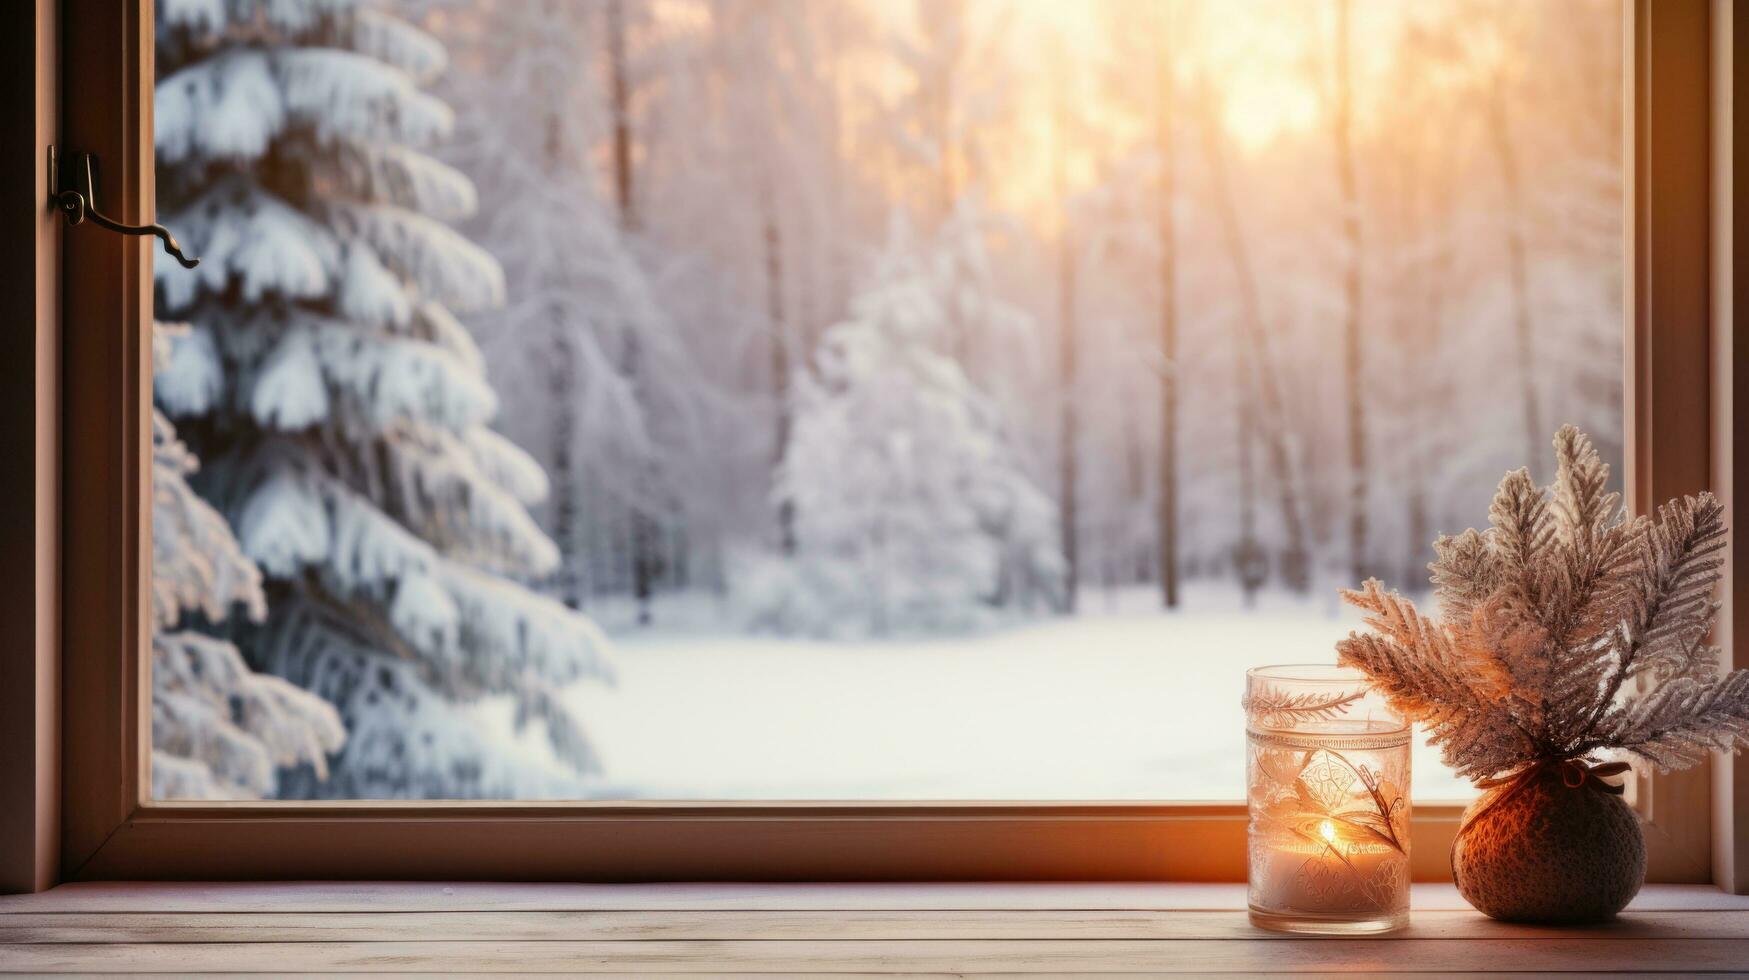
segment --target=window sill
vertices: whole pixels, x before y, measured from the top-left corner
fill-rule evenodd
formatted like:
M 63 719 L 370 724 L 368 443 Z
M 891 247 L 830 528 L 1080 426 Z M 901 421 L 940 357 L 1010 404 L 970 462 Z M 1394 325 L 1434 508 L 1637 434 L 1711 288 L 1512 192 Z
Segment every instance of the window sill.
M 1594 929 L 1556 929 L 1498 924 L 1467 908 L 1449 884 L 1415 884 L 1413 925 L 1405 932 L 1372 940 L 1286 937 L 1255 930 L 1246 922 L 1242 884 L 987 884 L 601 885 L 454 883 L 93 883 L 66 885 L 38 895 L 0 897 L 0 971 L 53 972 L 443 971 L 526 972 L 1118 972 L 1598 972 L 1642 969 L 1678 973 L 1740 968 L 1749 963 L 1749 898 L 1729 896 L 1710 886 L 1648 886 L 1618 922 Z

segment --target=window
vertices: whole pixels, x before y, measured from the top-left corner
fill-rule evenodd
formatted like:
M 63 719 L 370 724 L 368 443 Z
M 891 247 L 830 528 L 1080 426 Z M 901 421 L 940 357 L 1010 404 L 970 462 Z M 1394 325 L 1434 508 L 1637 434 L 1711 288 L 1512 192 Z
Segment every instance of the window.
M 409 874 L 590 877 L 836 876 L 841 877 L 1237 877 L 1242 822 L 1229 805 L 1150 804 L 691 805 L 678 803 L 360 806 L 152 803 L 144 766 L 150 691 L 142 682 L 151 608 L 141 591 L 149 558 L 137 548 L 151 417 L 145 355 L 150 287 L 142 248 L 78 232 L 67 235 L 67 427 L 107 435 L 67 442 L 65 577 L 93 607 L 123 611 L 115 617 L 68 617 L 64 681 L 72 697 L 62 750 L 71 801 L 65 828 L 67 873 L 98 877 L 165 874 L 328 875 Z M 1705 261 L 1664 268 L 1671 251 L 1649 249 L 1647 235 L 1682 241 L 1678 216 L 1694 202 L 1674 189 L 1706 186 L 1703 180 L 1636 185 L 1635 263 L 1625 459 L 1630 497 L 1703 484 L 1707 478 L 1704 450 L 1695 452 L 1693 394 L 1647 383 L 1648 373 L 1682 372 L 1705 360 L 1705 338 L 1696 346 L 1695 294 L 1705 292 Z M 83 99 L 69 111 L 62 138 L 89 147 L 104 160 L 120 213 L 135 219 L 148 211 L 149 60 L 135 56 L 151 38 L 150 24 L 132 23 L 94 46 L 68 50 L 65 69 L 83 92 L 113 91 L 115 99 Z M 1703 99 L 1705 78 L 1651 88 L 1642 62 L 1635 133 L 1660 132 L 1636 144 L 1634 175 L 1641 178 L 1654 162 L 1704 168 L 1693 133 L 1650 98 Z M 1098 275 L 1117 275 L 1121 258 L 1066 249 L 1025 280 L 1049 296 L 1065 264 L 1082 287 L 1073 322 L 1111 324 L 1122 317 L 1081 308 L 1118 295 L 1091 291 Z M 1705 20 L 1659 19 L 1637 10 L 1635 48 L 1643 56 L 1661 42 L 1677 52 L 1706 36 Z M 1418 874 L 1438 874 L 1455 809 L 1430 807 L 1417 829 Z M 398 58 L 420 57 L 416 39 L 372 19 L 360 34 Z M 628 55 L 649 39 L 624 23 Z M 1086 229 L 1085 214 L 1062 206 L 1070 229 Z M 636 228 L 654 238 L 659 217 L 647 211 Z M 438 274 L 434 286 L 466 290 L 468 283 Z M 488 207 L 479 220 L 514 221 L 516 216 Z M 200 481 L 224 477 L 210 454 Z M 198 451 L 199 422 L 178 428 Z M 1301 358 L 1281 368 L 1282 374 L 1311 374 Z M 547 844 L 537 859 L 526 845 L 536 831 Z M 343 195 L 323 198 L 324 210 L 345 211 Z M 1234 195 L 1248 208 L 1265 202 L 1265 195 Z M 676 280 L 660 280 L 654 294 L 667 299 Z M 1074 487 L 1102 472 L 1089 461 Z M 644 147 L 630 146 L 635 161 L 651 167 Z M 78 277 L 93 277 L 106 288 L 82 289 Z M 1106 529 L 1075 528 L 1090 543 Z M 1096 577 L 1081 582 L 1091 596 L 1104 584 Z M 134 324 L 118 337 L 104 323 Z M 178 201 L 165 189 L 166 219 Z M 1698 431 L 1705 431 L 1706 405 L 1702 394 Z M 591 609 L 612 630 L 612 616 Z
M 156 119 L 159 208 L 205 264 L 159 263 L 158 453 L 154 791 L 160 798 L 1239 799 L 1242 725 L 1234 705 L 1243 668 L 1274 660 L 1324 660 L 1354 621 L 1331 598 L 1368 575 L 1422 591 L 1432 535 L 1482 523 L 1493 483 L 1524 461 L 1546 479 L 1556 423 L 1580 422 L 1619 464 L 1621 444 L 1620 16 L 1613 3 L 1561 0 L 1475 12 L 1459 4 L 925 3 L 613 2 L 516 6 L 411 2 L 294 15 L 164 5 L 158 13 Z M 1424 752 L 1422 799 L 1470 795 Z

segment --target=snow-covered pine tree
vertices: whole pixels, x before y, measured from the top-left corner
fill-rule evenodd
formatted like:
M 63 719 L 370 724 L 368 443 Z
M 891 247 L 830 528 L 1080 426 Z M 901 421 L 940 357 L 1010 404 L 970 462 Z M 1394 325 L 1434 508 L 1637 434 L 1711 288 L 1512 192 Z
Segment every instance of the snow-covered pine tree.
M 554 569 L 559 554 L 524 509 L 547 491 L 544 473 L 522 451 L 485 427 L 497 407 L 478 350 L 450 312 L 483 309 L 503 300 L 503 273 L 493 258 L 444 225 L 475 207 L 471 182 L 421 151 L 448 132 L 452 114 L 418 87 L 445 67 L 445 50 L 424 32 L 353 0 L 165 0 L 158 5 L 157 143 L 161 211 L 204 262 L 196 272 L 158 265 L 158 309 L 193 325 L 157 382 L 157 399 L 205 463 L 195 488 L 232 519 L 243 550 L 265 573 L 269 615 L 259 627 L 238 632 L 239 644 L 256 666 L 315 692 L 338 706 L 349 734 L 326 782 L 301 769 L 280 784 L 281 794 L 350 797 L 467 797 L 577 793 L 597 761 L 580 725 L 557 696 L 562 684 L 607 674 L 604 640 L 589 621 L 516 583 Z M 489 695 L 512 698 L 518 723 L 539 722 L 563 769 L 530 762 L 489 737 L 467 705 Z
M 731 0 L 709 4 L 710 18 L 657 17 L 649 24 L 641 55 L 632 64 L 640 85 L 640 239 L 645 257 L 665 256 L 654 283 L 677 347 L 691 356 L 675 377 L 694 403 L 685 427 L 665 426 L 686 442 L 665 436 L 663 467 L 684 508 L 689 569 L 676 568 L 675 586 L 707 589 L 720 582 L 724 554 L 793 542 L 792 521 L 770 492 L 791 424 L 793 375 L 808 370 L 820 333 L 847 310 L 850 262 L 871 249 L 862 218 L 886 208 L 842 154 L 851 128 L 845 105 L 864 81 L 845 64 L 869 48 L 877 13 L 854 4 L 790 0 Z
M 153 725 L 152 792 L 155 799 L 240 799 L 273 795 L 278 768 L 308 763 L 317 777 L 325 775 L 327 754 L 340 748 L 345 736 L 338 713 L 328 703 L 280 678 L 251 672 L 233 643 L 184 626 L 183 616 L 192 612 L 212 623 L 224 620 L 239 605 L 255 621 L 266 615 L 259 570 L 241 551 L 225 520 L 192 490 L 186 478 L 198 465 L 162 412 L 153 411 Z M 154 351 L 160 365 L 168 359 L 171 328 L 159 324 L 154 331 Z
M 999 607 L 1060 600 L 1063 562 L 1054 545 L 1053 504 L 1024 473 L 991 405 L 943 348 L 948 321 L 944 284 L 933 273 L 956 264 L 930 261 L 898 224 L 866 287 L 853 299 L 850 317 L 826 330 L 814 374 L 796 379 L 796 421 L 778 474 L 776 492 L 794 506 L 796 542 L 794 557 L 784 570 L 759 582 L 760 624 L 788 632 L 883 635 L 974 628 L 996 617 Z
M 1065 561 L 1060 550 L 1056 512 L 1029 472 L 1015 436 L 1026 419 L 1028 392 L 1014 380 L 1024 374 L 1024 348 L 1039 327 L 1029 314 L 1008 300 L 998 282 L 987 240 L 1002 224 L 976 189 L 962 193 L 933 237 L 933 247 L 926 252 L 928 284 L 946 319 L 936 332 L 935 350 L 958 365 L 972 399 L 999 443 L 998 471 L 989 478 L 1007 487 L 997 496 L 1013 504 L 982 511 L 984 531 L 1004 544 L 996 600 L 1001 605 L 1027 608 L 1064 606 Z

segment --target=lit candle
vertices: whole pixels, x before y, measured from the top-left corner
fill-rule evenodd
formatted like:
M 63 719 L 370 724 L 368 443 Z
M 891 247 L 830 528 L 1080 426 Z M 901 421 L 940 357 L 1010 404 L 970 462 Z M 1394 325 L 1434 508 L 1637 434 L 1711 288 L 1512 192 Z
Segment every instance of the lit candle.
M 1333 820 L 1322 820 L 1317 829 L 1317 841 L 1272 839 L 1267 846 L 1265 867 L 1254 882 L 1264 901 L 1278 911 L 1318 918 L 1389 915 L 1393 901 L 1407 877 L 1407 855 L 1388 845 L 1346 839 Z

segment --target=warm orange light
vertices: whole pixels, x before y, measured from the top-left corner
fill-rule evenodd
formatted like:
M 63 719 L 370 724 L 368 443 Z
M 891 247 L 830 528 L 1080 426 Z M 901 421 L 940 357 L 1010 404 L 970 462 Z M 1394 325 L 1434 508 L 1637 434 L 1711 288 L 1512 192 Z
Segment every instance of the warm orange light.
M 1185 0 L 1157 5 L 1036 0 L 955 0 L 962 60 L 955 64 L 956 136 L 986 203 L 995 210 L 1020 216 L 1050 235 L 1062 219 L 1064 198 L 1074 198 L 1108 180 L 1106 164 L 1151 151 L 1157 142 L 1155 55 L 1170 57 L 1176 92 L 1178 155 L 1185 162 L 1201 153 L 1194 115 L 1205 97 L 1238 154 L 1263 154 L 1279 140 L 1314 135 L 1327 121 L 1335 23 L 1332 4 L 1302 0 L 1250 0 L 1244 3 Z M 1361 129 L 1372 109 L 1399 36 L 1416 16 L 1410 6 L 1387 0 L 1352 0 L 1350 23 L 1351 68 Z M 848 51 L 833 75 L 842 91 L 872 97 L 872 104 L 848 106 L 844 130 L 852 144 L 914 98 L 918 81 L 910 68 L 889 58 Z M 948 0 L 841 0 L 880 35 L 900 38 L 922 50 L 929 42 L 931 4 Z M 916 194 L 914 168 L 920 158 L 881 150 L 863 153 L 871 180 L 887 185 L 895 200 Z M 654 0 L 657 20 L 702 29 L 719 11 L 711 0 Z

